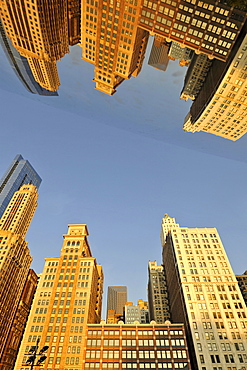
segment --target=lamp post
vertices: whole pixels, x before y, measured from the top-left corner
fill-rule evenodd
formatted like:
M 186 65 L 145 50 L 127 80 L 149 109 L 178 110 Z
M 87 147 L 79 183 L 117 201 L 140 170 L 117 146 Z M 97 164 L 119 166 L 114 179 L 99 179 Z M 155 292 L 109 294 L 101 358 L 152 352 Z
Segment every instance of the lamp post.
M 29 350 L 30 351 L 26 354 L 28 355 L 32 354 L 27 360 L 25 364 L 22 365 L 24 366 L 28 365 L 30 366 L 30 370 L 33 370 L 33 367 L 36 366 L 42 366 L 42 362 L 44 362 L 48 356 L 42 355 L 48 350 L 49 346 L 44 346 L 39 352 L 39 345 L 40 339 L 38 338 L 36 342 L 36 345 L 31 347 Z M 38 358 L 37 361 L 36 363 L 36 358 Z

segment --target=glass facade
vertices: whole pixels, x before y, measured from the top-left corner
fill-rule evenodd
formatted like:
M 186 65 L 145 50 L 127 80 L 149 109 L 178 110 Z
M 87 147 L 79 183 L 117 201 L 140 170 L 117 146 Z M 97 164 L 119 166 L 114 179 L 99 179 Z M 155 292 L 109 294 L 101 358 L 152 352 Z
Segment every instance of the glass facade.
M 24 184 L 34 184 L 38 189 L 42 180 L 38 174 L 27 160 L 23 159 L 22 155 L 17 155 L 12 162 L 10 166 L 0 181 L 0 216 L 1 218 L 7 206 L 15 192 Z

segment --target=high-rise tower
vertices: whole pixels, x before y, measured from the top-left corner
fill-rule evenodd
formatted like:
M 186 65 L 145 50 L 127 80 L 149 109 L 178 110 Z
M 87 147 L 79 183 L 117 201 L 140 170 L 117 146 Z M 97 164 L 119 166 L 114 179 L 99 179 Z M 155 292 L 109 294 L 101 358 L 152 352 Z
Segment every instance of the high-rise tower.
M 3 214 L 11 199 L 14 194 L 22 185 L 27 184 L 31 184 L 35 185 L 38 190 L 40 184 L 42 180 L 38 174 L 31 165 L 28 160 L 23 159 L 22 155 L 16 155 L 10 166 L 0 181 L 0 219 Z
M 123 313 L 124 307 L 127 301 L 127 288 L 126 286 L 118 285 L 113 285 L 115 286 L 110 286 L 108 287 L 107 306 L 107 317 L 108 315 L 108 311 L 110 310 L 114 310 L 116 315 L 123 315 Z
M 165 214 L 162 223 L 161 237 L 163 249 L 163 260 L 169 296 L 171 317 L 172 322 L 184 322 L 192 364 L 192 368 L 201 370 L 212 369 L 222 370 L 245 369 L 247 362 L 247 311 L 246 306 L 217 230 L 213 228 L 194 228 L 180 227 L 174 219 Z
M 148 294 L 149 310 L 150 320 L 155 320 L 159 324 L 164 323 L 170 319 L 169 307 L 168 300 L 168 295 L 166 283 L 163 266 L 158 266 L 156 261 L 153 262 L 149 261 L 148 266 L 149 279 L 148 284 Z
M 15 369 L 25 369 L 22 365 L 26 360 L 25 353 L 29 350 L 31 346 L 36 344 L 38 338 L 40 341 L 40 346 L 49 346 L 48 355 L 49 360 L 45 362 L 43 369 L 80 369 L 82 361 L 81 357 L 83 346 L 82 340 L 86 323 L 99 323 L 101 319 L 101 312 L 103 281 L 103 274 L 102 267 L 96 263 L 96 259 L 92 255 L 87 238 L 88 234 L 87 225 L 69 225 L 67 234 L 63 236 L 64 239 L 60 257 L 49 257 L 45 259 L 45 264 L 43 272 L 40 276 L 39 282 L 18 356 Z
M 27 243 L 25 239 L 26 234 L 37 206 L 37 202 L 38 194 L 37 189 L 33 184 L 24 185 L 17 191 L 14 194 L 0 221 L 0 364 L 2 356 L 13 322 L 19 303 L 24 286 L 29 272 L 29 268 L 32 260 Z

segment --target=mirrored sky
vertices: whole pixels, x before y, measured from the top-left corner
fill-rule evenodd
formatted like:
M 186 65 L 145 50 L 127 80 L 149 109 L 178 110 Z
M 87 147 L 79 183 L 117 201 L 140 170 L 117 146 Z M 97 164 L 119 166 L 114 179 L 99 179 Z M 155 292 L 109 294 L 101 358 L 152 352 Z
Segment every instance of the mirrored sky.
M 138 298 L 146 299 L 147 273 L 148 260 L 156 260 L 161 264 L 161 248 L 159 238 L 161 219 L 166 212 L 182 226 L 195 227 L 217 227 L 235 272 L 242 273 L 247 269 L 246 227 L 247 135 L 235 142 L 201 132 L 193 134 L 183 132 L 183 122 L 191 104 L 179 99 L 186 69 L 171 61 L 166 72 L 159 71 L 147 65 L 147 57 L 139 77 L 125 81 L 118 87 L 116 95 L 108 96 L 94 89 L 93 66 L 81 60 L 81 48 L 76 46 L 71 49 L 71 53 L 58 62 L 61 84 L 58 97 L 44 97 L 28 93 L 17 79 L 0 49 L 1 137 L 0 174 L 4 173 L 14 156 L 19 153 L 29 160 L 43 179 L 40 189 L 39 205 L 27 238 L 34 259 L 33 266 L 38 273 L 42 271 L 44 257 L 59 254 L 62 243 L 62 234 L 66 233 L 68 223 L 87 223 L 90 232 L 89 241 L 94 255 L 103 266 L 105 274 L 105 292 L 108 285 L 121 284 L 129 286 L 129 300 L 136 302 Z

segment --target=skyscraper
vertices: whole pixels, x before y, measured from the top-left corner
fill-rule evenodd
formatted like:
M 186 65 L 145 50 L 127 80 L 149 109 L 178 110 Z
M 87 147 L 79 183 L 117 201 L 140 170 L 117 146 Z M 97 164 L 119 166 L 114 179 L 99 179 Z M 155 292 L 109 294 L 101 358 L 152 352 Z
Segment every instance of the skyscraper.
M 29 268 L 32 260 L 28 246 L 25 237 L 37 206 L 38 191 L 34 185 L 23 185 L 19 190 L 15 192 L 9 204 L 0 220 L 0 362 L 13 324 L 13 320 L 16 314 L 25 283 L 29 272 Z
M 217 231 L 215 228 L 194 228 L 180 227 L 175 220 L 166 214 L 162 221 L 161 237 L 163 249 L 163 261 L 167 282 L 170 304 L 171 318 L 173 322 L 184 322 L 193 370 L 199 369 L 203 370 L 210 369 L 221 370 L 245 369 L 247 362 L 247 309 L 236 279 Z
M 165 323 L 165 321 L 170 319 L 169 307 L 168 300 L 168 295 L 165 278 L 163 266 L 158 266 L 156 261 L 153 262 L 149 261 L 148 266 L 149 281 L 148 282 L 148 294 L 149 310 L 150 320 L 154 320 L 158 323 Z
M 7 58 L 13 70 L 18 78 L 28 91 L 35 94 L 51 96 L 56 96 L 59 94 L 56 92 L 47 90 L 41 87 L 35 80 L 29 65 L 27 58 L 24 57 L 15 49 L 6 33 L 3 25 L 0 19 L 0 43 Z
M 45 264 L 44 269 L 40 277 L 38 286 L 16 363 L 15 369 L 26 369 L 22 365 L 26 360 L 25 353 L 29 350 L 31 346 L 36 344 L 38 338 L 40 341 L 40 346 L 49 346 L 48 355 L 49 360 L 44 363 L 44 370 L 50 369 L 54 370 L 59 369 L 82 369 L 82 361 L 81 357 L 83 346 L 83 337 L 86 323 L 99 323 L 101 319 L 102 291 L 103 287 L 103 274 L 102 267 L 96 263 L 96 259 L 92 255 L 87 238 L 88 234 L 87 226 L 83 224 L 68 225 L 68 233 L 63 235 L 64 239 L 60 257 L 49 257 L 45 259 Z
M 124 307 L 127 301 L 127 287 L 125 286 L 120 285 L 116 285 L 114 286 L 110 286 L 108 287 L 107 306 L 107 317 L 108 315 L 108 310 L 114 310 L 116 315 L 123 315 L 123 313 Z
M 42 180 L 38 174 L 31 165 L 28 160 L 24 160 L 21 155 L 16 155 L 10 166 L 0 181 L 0 219 L 3 214 L 11 199 L 15 192 L 24 184 L 31 184 L 35 185 L 38 190 L 40 184 Z

